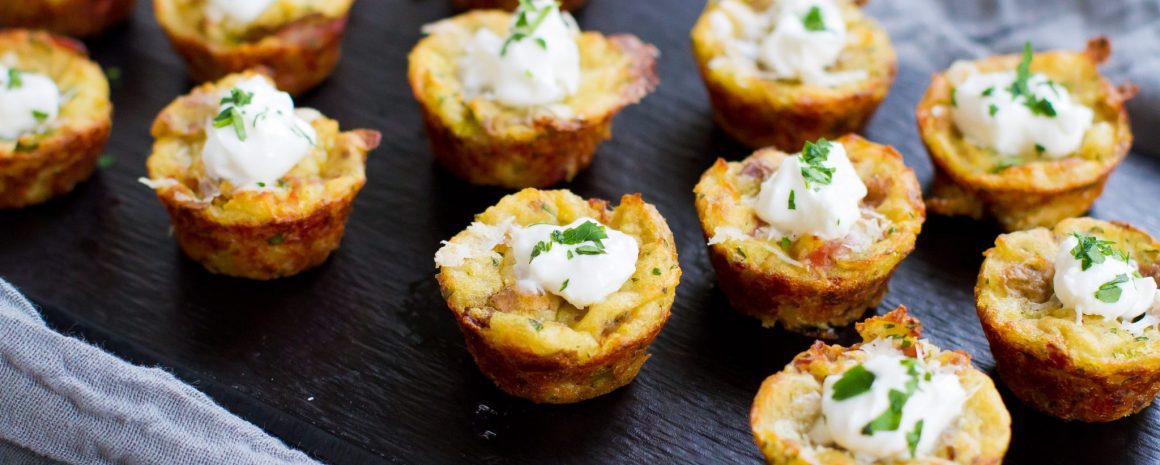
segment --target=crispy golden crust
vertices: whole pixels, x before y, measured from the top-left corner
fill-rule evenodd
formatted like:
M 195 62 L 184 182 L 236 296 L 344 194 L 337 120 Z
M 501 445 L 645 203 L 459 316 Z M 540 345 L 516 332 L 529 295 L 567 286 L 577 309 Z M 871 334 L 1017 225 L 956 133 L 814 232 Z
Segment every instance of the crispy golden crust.
M 1110 56 L 1110 44 L 1105 37 L 1090 40 L 1084 52 L 1054 51 L 1035 54 L 1030 71 L 1041 73 L 1068 88 L 1075 100 L 1091 108 L 1094 113 L 1093 126 L 1086 133 L 1079 149 L 1073 156 L 1055 160 L 1040 156 L 1008 157 L 966 141 L 955 125 L 950 110 L 952 85 L 945 73 L 935 74 L 927 91 L 916 110 L 919 131 L 935 166 L 936 180 L 928 205 L 932 212 L 945 215 L 992 216 L 1008 231 L 1051 226 L 1063 219 L 1084 214 L 1101 194 L 1110 173 L 1128 153 L 1133 138 L 1124 103 L 1135 94 L 1135 88 L 1129 84 L 1117 88 L 1102 77 L 1096 67 Z M 1020 60 L 1018 55 L 993 56 L 973 63 L 979 70 L 985 72 L 1014 69 Z M 1018 165 L 1003 169 L 1000 164 L 1013 162 Z
M 451 172 L 473 184 L 502 186 L 509 188 L 549 186 L 572 178 L 590 163 L 599 143 L 611 137 L 612 119 L 623 107 L 638 101 L 653 90 L 659 82 L 655 68 L 657 49 L 630 35 L 603 36 L 593 32 L 582 33 L 578 40 L 583 80 L 577 93 L 561 102 L 573 112 L 572 117 L 562 117 L 543 109 L 530 110 L 509 108 L 482 97 L 465 99 L 457 61 L 470 34 L 483 26 L 504 34 L 510 15 L 499 11 L 473 11 L 430 26 L 432 32 L 417 45 L 409 57 L 409 81 L 421 108 L 432 150 L 437 160 Z
M 1086 315 L 1081 325 L 1075 324 L 1075 310 L 1063 307 L 1053 295 L 1054 259 L 1058 246 L 1071 232 L 1080 231 L 1113 241 L 1139 263 L 1141 274 L 1160 279 L 1160 245 L 1149 234 L 1125 224 L 1084 218 L 1064 219 L 1052 230 L 1040 228 L 998 236 L 995 247 L 986 252 L 975 290 L 977 311 L 1003 381 L 1017 397 L 1039 410 L 1062 419 L 1096 422 L 1111 421 L 1137 412 L 1150 404 L 1160 390 L 1160 332 L 1150 327 L 1139 337 L 1122 329 L 1117 321 Z
M 59 34 L 77 37 L 90 37 L 101 33 L 111 26 L 127 18 L 133 9 L 136 0 L 54 0 L 50 1 L 0 0 L 0 27 L 9 27 L 47 30 Z
M 465 336 L 467 344 L 481 371 L 509 394 L 540 403 L 572 403 L 605 394 L 631 382 L 649 356 L 646 350 L 667 320 L 681 273 L 671 231 L 657 210 L 635 194 L 622 196 L 619 206 L 612 208 L 603 200 L 584 200 L 567 191 L 542 191 L 527 189 L 507 196 L 475 219 L 485 225 L 499 225 L 510 219 L 514 225 L 567 224 L 585 215 L 635 238 L 640 248 L 636 272 L 623 286 L 603 302 L 580 310 L 554 294 L 530 295 L 517 291 L 513 269 L 515 258 L 505 244 L 477 252 L 458 265 L 441 267 L 438 276 L 441 289 Z M 474 237 L 469 229 L 450 239 L 451 247 L 469 247 Z
M 274 79 L 279 89 L 298 95 L 316 86 L 328 77 L 340 59 L 342 41 L 352 0 L 336 1 L 323 12 L 311 11 L 293 12 L 278 16 L 278 22 L 238 33 L 220 30 L 221 26 L 211 23 L 204 16 L 204 5 L 196 0 L 154 0 L 154 7 L 158 21 L 180 55 L 184 58 L 191 78 L 198 82 L 216 80 L 228 74 L 263 67 Z M 274 14 L 269 12 L 262 17 Z
M 339 244 L 354 198 L 365 182 L 364 168 L 367 153 L 379 145 L 379 132 L 362 129 L 339 133 L 338 122 L 320 116 L 311 123 L 318 135 L 316 148 L 279 181 L 279 185 L 257 190 L 240 190 L 226 181 L 216 182 L 206 177 L 200 157 L 206 123 L 217 112 L 219 92 L 253 73 L 230 75 L 219 82 L 204 84 L 169 105 L 155 120 L 152 131 L 155 141 L 147 166 L 158 196 L 169 212 L 177 241 L 186 254 L 216 273 L 255 279 L 270 279 L 293 275 L 322 263 Z
M 93 171 L 111 130 L 112 106 L 109 100 L 108 83 L 100 67 L 88 59 L 84 46 L 74 40 L 42 32 L 10 30 L 0 32 L 0 49 L 15 56 L 15 66 L 21 70 L 45 74 L 54 80 L 63 93 L 72 96 L 62 101 L 58 118 L 45 125 L 45 130 L 23 135 L 16 141 L 0 140 L 0 208 L 17 208 L 39 203 L 71 191 L 76 184 L 88 178 Z
M 511 11 L 515 10 L 518 6 L 520 0 L 453 0 L 452 2 L 457 8 L 465 10 L 470 9 L 501 9 Z M 581 8 L 588 0 L 558 0 L 561 9 L 567 11 L 572 11 Z
M 782 324 L 789 330 L 827 337 L 833 336 L 833 328 L 848 324 L 879 303 L 886 291 L 888 282 L 897 265 L 912 251 L 925 216 L 920 187 L 912 170 L 904 165 L 901 156 L 893 147 L 876 144 L 854 134 L 837 139 L 846 149 L 853 165 L 869 191 L 863 205 L 886 218 L 890 223 L 884 237 L 862 251 L 854 252 L 841 248 L 842 241 L 823 241 L 813 236 L 801 237 L 783 252 L 805 266 L 798 266 L 785 261 L 772 249 L 782 247 L 767 239 L 730 240 L 709 246 L 709 253 L 722 290 L 737 310 L 760 319 L 767 325 Z M 720 159 L 704 174 L 695 188 L 697 210 L 706 238 L 713 238 L 721 227 L 734 227 L 751 236 L 756 229 L 764 225 L 751 207 L 742 201 L 743 197 L 757 195 L 761 183 L 789 155 L 774 149 L 761 149 L 741 162 L 727 163 Z
M 750 423 L 756 444 L 770 464 L 789 465 L 853 465 L 862 464 L 851 453 L 837 446 L 816 445 L 809 439 L 809 430 L 821 415 L 822 382 L 827 376 L 841 372 L 851 364 L 864 359 L 865 353 L 858 350 L 861 344 L 846 348 L 817 341 L 811 348 L 795 357 L 784 370 L 767 378 L 762 384 L 755 398 L 750 415 Z M 959 351 L 943 351 L 919 340 L 921 326 L 914 318 L 907 316 L 904 306 L 885 315 L 868 319 L 856 326 L 865 342 L 890 336 L 909 356 L 915 356 L 915 345 L 924 345 L 927 360 L 937 360 L 941 365 L 954 367 L 964 389 L 969 395 L 964 405 L 962 414 L 929 457 L 889 462 L 897 465 L 942 464 L 999 465 L 1010 441 L 1010 416 L 990 378 L 971 366 L 969 354 Z
M 869 77 L 862 81 L 832 88 L 765 79 L 731 64 L 717 61 L 725 55 L 726 43 L 714 30 L 711 19 L 714 14 L 722 14 L 720 3 L 710 1 L 691 32 L 693 52 L 712 104 L 715 119 L 725 132 L 742 143 L 755 148 L 771 146 L 790 151 L 799 151 L 805 142 L 823 138 L 833 138 L 862 129 L 886 96 L 895 78 L 897 65 L 897 58 L 884 29 L 859 9 L 861 2 L 839 1 L 847 25 L 850 45 L 842 53 L 833 69 L 837 71 L 866 70 Z M 758 10 L 768 7 L 769 2 L 761 0 L 742 0 Z

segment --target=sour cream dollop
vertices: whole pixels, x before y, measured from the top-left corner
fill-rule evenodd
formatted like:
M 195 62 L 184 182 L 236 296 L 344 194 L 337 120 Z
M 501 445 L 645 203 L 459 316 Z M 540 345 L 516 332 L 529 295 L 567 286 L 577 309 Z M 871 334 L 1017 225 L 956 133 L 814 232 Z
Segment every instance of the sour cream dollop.
M 507 37 L 503 38 L 486 28 L 480 28 L 466 45 L 466 52 L 460 62 L 462 81 L 469 95 L 486 95 L 503 104 L 514 107 L 531 107 L 557 103 L 577 92 L 581 80 L 579 51 L 576 40 L 579 30 L 569 14 L 561 13 L 555 0 L 532 0 L 530 9 L 520 8 L 515 12 Z
M 1041 74 L 1031 73 L 1026 82 L 1029 94 L 1016 95 L 1011 89 L 1018 77 L 1015 71 L 981 73 L 968 63 L 956 63 L 948 73 L 955 86 L 951 112 L 954 123 L 970 142 L 985 147 L 992 148 L 1002 154 L 1017 155 L 1040 153 L 1052 158 L 1061 158 L 1074 153 L 1081 145 L 1085 132 L 1092 126 L 1093 114 L 1091 109 L 1073 100 L 1067 89 Z
M 808 84 L 832 87 L 863 80 L 868 76 L 865 70 L 833 73 L 826 70 L 836 63 L 847 42 L 847 29 L 841 10 L 833 0 L 780 0 L 764 11 L 756 12 L 747 4 L 734 0 L 726 0 L 721 3 L 721 10 L 715 12 L 709 17 L 715 33 L 727 39 L 727 53 L 755 61 L 776 79 L 796 80 Z M 739 35 L 734 33 L 739 25 Z
M 867 189 L 852 165 L 843 144 L 822 139 L 813 144 L 808 144 L 802 153 L 784 159 L 778 169 L 762 183 L 754 206 L 757 216 L 783 234 L 794 238 L 810 233 L 826 240 L 840 239 L 846 236 L 861 218 L 859 203 L 867 194 Z M 828 183 L 824 182 L 825 172 L 830 172 Z M 807 172 L 811 175 L 812 181 L 806 179 Z
M 312 151 L 317 139 L 317 134 L 311 125 L 296 113 L 290 94 L 277 90 L 266 77 L 254 76 L 221 93 L 217 116 L 208 121 L 206 127 L 206 140 L 201 154 L 207 175 L 214 179 L 231 181 L 236 187 L 245 189 L 272 185 Z
M 1160 296 L 1154 278 L 1140 276 L 1138 264 L 1114 247 L 1113 243 L 1092 236 L 1072 234 L 1061 243 L 1055 258 L 1055 273 L 1053 284 L 1056 296 L 1065 307 L 1076 309 L 1077 323 L 1082 321 L 1082 315 L 1097 315 L 1107 319 L 1118 319 L 1125 328 L 1137 334 L 1147 327 L 1155 324 L 1160 320 L 1148 311 L 1155 309 L 1154 313 L 1160 313 Z M 1094 256 L 1103 258 L 1090 259 Z
M 873 351 L 863 362 L 842 373 L 828 376 L 823 382 L 822 417 L 811 432 L 814 439 L 823 444 L 835 443 L 848 451 L 881 459 L 903 459 L 929 455 L 943 433 L 961 414 L 967 395 L 956 374 L 938 367 L 926 366 L 921 361 L 906 356 L 895 350 Z M 836 387 L 851 370 L 863 370 L 861 381 L 870 380 L 868 389 L 853 396 L 835 399 Z M 900 418 L 895 428 L 875 420 L 892 416 Z M 891 411 L 902 398 L 901 413 Z M 914 446 L 914 455 L 910 454 L 912 442 Z M 848 385 L 842 391 L 849 394 Z
M 511 244 L 516 260 L 514 271 L 519 289 L 526 293 L 548 292 L 559 296 L 578 308 L 583 308 L 602 302 L 619 289 L 635 272 L 639 249 L 634 238 L 590 218 L 580 218 L 570 224 L 562 226 L 543 224 L 512 228 Z
M 52 79 L 43 74 L 21 71 L 15 68 L 0 66 L 0 139 L 16 139 L 57 118 L 61 101 L 61 95 L 58 87 Z
M 264 11 L 270 7 L 276 0 L 209 0 L 206 6 L 206 13 L 209 18 L 214 21 L 220 21 L 227 18 L 242 24 L 246 24 L 251 23 L 259 18 Z

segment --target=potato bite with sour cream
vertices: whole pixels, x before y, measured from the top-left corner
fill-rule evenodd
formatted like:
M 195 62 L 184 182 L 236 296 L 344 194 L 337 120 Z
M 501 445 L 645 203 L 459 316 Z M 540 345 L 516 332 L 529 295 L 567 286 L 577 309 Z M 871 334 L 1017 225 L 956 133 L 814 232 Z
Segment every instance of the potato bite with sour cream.
M 856 326 L 864 341 L 848 348 L 816 342 L 810 349 L 796 356 L 782 371 L 766 379 L 758 390 L 749 418 L 757 446 L 770 464 L 852 465 L 869 463 L 918 464 L 938 463 L 972 465 L 1000 464 L 1010 443 L 1010 415 L 990 378 L 972 366 L 969 355 L 961 351 L 944 351 L 920 338 L 921 324 L 901 307 L 885 315 L 871 318 Z
M 366 154 L 379 145 L 380 133 L 363 129 L 341 132 L 338 123 L 309 108 L 296 108 L 289 94 L 278 90 L 267 76 L 249 71 L 200 86 L 167 106 L 154 121 L 152 131 L 155 141 L 147 163 L 149 178 L 140 180 L 154 190 L 170 214 L 174 234 L 184 253 L 215 273 L 254 279 L 269 279 L 293 275 L 322 263 L 340 242 L 354 198 L 365 183 Z
M 754 148 L 770 146 L 789 151 L 799 151 L 805 142 L 860 131 L 886 96 L 896 74 L 897 59 L 886 31 L 859 9 L 864 0 L 723 0 L 709 2 L 692 31 L 693 53 L 710 97 L 716 121 L 726 133 L 741 142 Z
M 655 88 L 659 81 L 654 68 L 658 50 L 630 35 L 605 36 L 594 32 L 581 32 L 570 14 L 561 12 L 553 0 L 522 1 L 514 14 L 498 11 L 473 11 L 423 27 L 427 36 L 410 52 L 408 78 L 415 96 L 419 102 L 434 157 L 448 170 L 471 183 L 511 188 L 543 187 L 572 179 L 579 171 L 589 165 L 599 143 L 611 137 L 612 118 L 624 107 L 637 102 Z
M 0 0 L 0 27 L 40 29 L 63 35 L 85 38 L 99 34 L 130 16 L 136 0 Z
M 1160 292 L 1156 291 L 1160 273 L 1160 244 L 1146 233 L 1126 224 L 1085 218 L 1065 219 L 1052 229 L 1039 228 L 999 236 L 994 247 L 986 252 L 975 290 L 977 310 L 1003 381 L 1018 398 L 1039 410 L 1062 419 L 1095 422 L 1111 421 L 1135 413 L 1150 405 L 1160 390 Z
M 671 230 L 654 206 L 644 202 L 638 194 L 623 196 L 616 208 L 601 200 L 585 200 L 565 190 L 549 191 L 527 189 L 507 196 L 478 216 L 472 225 L 446 242 L 434 257 L 442 293 L 457 320 L 479 369 L 505 392 L 539 403 L 572 403 L 605 394 L 631 382 L 649 356 L 646 350 L 668 319 L 681 273 Z
M 74 40 L 42 32 L 9 30 L 0 32 L 0 208 L 17 208 L 40 203 L 68 192 L 92 174 L 111 130 L 112 107 L 106 77 L 98 65 L 88 59 L 84 46 Z
M 1100 75 L 1097 67 L 1110 56 L 1110 43 L 1103 37 L 1089 41 L 1085 52 L 1057 51 L 1034 53 L 1028 43 L 1021 54 L 996 56 L 970 62 L 958 61 L 943 73 L 935 74 L 916 110 L 919 131 L 935 165 L 935 182 L 927 205 L 934 214 L 963 215 L 976 218 L 993 217 L 1007 231 L 1053 226 L 1062 219 L 1084 214 L 1101 194 L 1110 172 L 1126 157 L 1133 138 L 1124 103 L 1135 95 L 1136 89 L 1130 83 L 1116 88 Z
M 316 86 L 328 77 L 340 59 L 342 39 L 353 0 L 153 0 L 157 20 L 175 48 L 185 61 L 191 78 L 199 82 L 215 80 L 228 74 L 263 67 L 281 90 L 298 95 Z
M 833 336 L 833 328 L 849 324 L 880 302 L 887 290 L 887 284 L 897 265 L 911 252 L 925 217 L 919 184 L 912 170 L 904 165 L 901 155 L 891 147 L 877 144 L 849 134 L 835 141 L 821 140 L 807 144 L 801 153 L 792 155 L 770 148 L 760 150 L 739 163 L 718 159 L 695 186 L 696 207 L 722 291 L 737 310 L 760 319 L 767 326 L 781 324 L 793 331 L 826 337 Z

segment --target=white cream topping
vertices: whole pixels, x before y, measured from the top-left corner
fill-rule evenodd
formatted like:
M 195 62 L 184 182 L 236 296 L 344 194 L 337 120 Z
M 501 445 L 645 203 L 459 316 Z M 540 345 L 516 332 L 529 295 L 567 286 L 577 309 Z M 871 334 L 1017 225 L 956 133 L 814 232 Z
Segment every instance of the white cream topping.
M 266 77 L 254 76 L 221 93 L 219 111 L 216 117 L 207 122 L 205 143 L 201 154 L 207 175 L 216 180 L 227 180 L 243 190 L 272 186 L 310 152 L 315 145 L 317 136 L 312 126 L 296 113 L 290 94 L 277 90 Z M 302 116 L 308 116 L 311 112 L 305 111 Z
M 777 0 L 766 11 L 756 12 L 748 4 L 735 0 L 725 0 L 720 3 L 720 9 L 711 13 L 709 19 L 712 30 L 727 43 L 725 60 L 746 68 L 749 63 L 760 66 L 756 73 L 763 78 L 794 80 L 807 84 L 832 87 L 864 80 L 868 75 L 865 70 L 832 72 L 826 70 L 836 63 L 847 41 L 846 25 L 841 10 L 833 0 Z M 710 67 L 716 67 L 719 63 L 710 63 Z
M 1106 241 L 1093 244 L 1089 241 L 1100 241 L 1096 236 L 1085 236 L 1084 246 L 1074 234 L 1062 241 L 1055 258 L 1055 274 L 1053 280 L 1055 294 L 1065 308 L 1075 308 L 1077 323 L 1082 323 L 1082 315 L 1096 315 L 1108 319 L 1118 319 L 1125 328 L 1136 334 L 1160 321 L 1160 293 L 1153 278 L 1140 276 L 1138 264 L 1120 251 L 1114 248 L 1114 244 Z
M 1025 86 L 1029 94 L 1012 92 L 1013 84 L 1017 81 L 1018 73 L 1013 71 L 980 73 L 970 63 L 956 63 L 947 73 L 954 85 L 951 115 L 956 125 L 970 143 L 993 149 L 1004 155 L 1018 155 L 1040 153 L 1052 158 L 1061 158 L 1074 153 L 1080 146 L 1086 131 L 1092 126 L 1093 113 L 1090 108 L 1073 101 L 1067 89 L 1038 73 L 1028 75 Z
M 811 437 L 820 444 L 836 444 L 860 457 L 870 456 L 874 459 L 904 459 L 929 455 L 939 441 L 940 436 L 950 427 L 961 414 L 967 395 L 958 378 L 953 372 L 938 366 L 926 366 L 918 359 L 907 357 L 895 349 L 871 346 L 865 347 L 868 357 L 859 365 L 852 366 L 845 372 L 829 376 L 823 381 L 822 416 L 811 432 Z M 835 400 L 835 387 L 849 371 L 859 366 L 872 376 L 868 389 L 842 389 L 845 393 L 858 392 L 854 395 Z
M 461 79 L 468 95 L 483 95 L 503 104 L 514 107 L 532 107 L 556 103 L 577 92 L 581 80 L 579 51 L 576 40 L 579 30 L 571 16 L 561 12 L 554 0 L 533 0 L 530 8 L 520 8 L 515 12 L 507 37 L 502 38 L 487 28 L 480 28 L 466 45 L 466 54 L 460 59 Z
M 227 18 L 242 24 L 247 24 L 252 22 L 259 18 L 263 12 L 273 4 L 276 0 L 208 0 L 206 7 L 206 14 L 209 19 L 216 22 Z
M 0 66 L 0 139 L 18 139 L 22 134 L 28 133 L 57 118 L 62 98 L 59 88 L 53 80 L 47 76 L 39 73 L 23 72 L 15 68 Z
M 511 229 L 511 245 L 515 258 L 515 273 L 518 288 L 524 293 L 541 293 L 546 291 L 559 296 L 578 308 L 584 308 L 603 301 L 622 286 L 635 272 L 639 250 L 635 238 L 588 218 L 580 218 L 568 225 L 560 226 L 541 224 Z M 577 238 L 593 238 L 577 242 Z M 592 235 L 586 232 L 601 231 Z
M 754 206 L 757 216 L 785 236 L 796 238 L 807 233 L 827 240 L 841 239 L 848 234 L 863 215 L 858 204 L 867 194 L 867 190 L 848 158 L 845 148 L 841 143 L 823 140 L 815 144 L 808 144 L 802 153 L 784 159 L 778 169 L 763 182 Z M 810 181 L 805 178 L 808 172 L 811 177 Z

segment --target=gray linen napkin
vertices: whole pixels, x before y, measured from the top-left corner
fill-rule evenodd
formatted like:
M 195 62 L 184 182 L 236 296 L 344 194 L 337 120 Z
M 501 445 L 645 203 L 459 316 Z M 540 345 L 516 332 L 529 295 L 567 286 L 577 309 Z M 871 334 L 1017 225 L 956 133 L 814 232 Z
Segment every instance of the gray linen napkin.
M 319 464 L 301 452 L 290 449 L 255 426 L 227 412 L 202 393 L 160 369 L 134 366 L 97 348 L 49 329 L 31 304 L 8 283 L 0 279 L 0 443 L 9 442 L 55 460 L 72 464 L 270 464 L 282 465 Z

